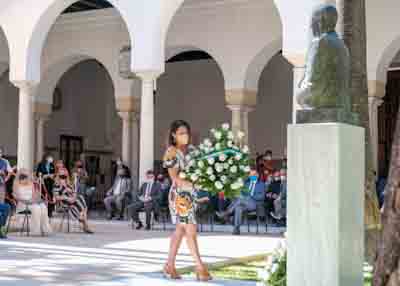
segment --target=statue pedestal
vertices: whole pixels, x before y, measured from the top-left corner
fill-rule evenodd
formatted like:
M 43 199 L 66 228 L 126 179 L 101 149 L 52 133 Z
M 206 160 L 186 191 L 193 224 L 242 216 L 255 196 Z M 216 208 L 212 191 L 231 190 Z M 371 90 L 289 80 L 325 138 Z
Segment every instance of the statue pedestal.
M 307 110 L 296 110 L 296 124 L 303 124 L 312 122 L 313 123 L 324 123 L 337 122 L 354 125 L 359 125 L 359 119 L 358 114 L 347 112 L 342 109 L 338 108 L 317 108 L 319 109 Z
M 364 148 L 364 128 L 338 123 L 319 123 L 290 125 L 288 131 L 288 230 L 287 235 L 288 257 L 288 286 L 363 286 L 364 238 Z

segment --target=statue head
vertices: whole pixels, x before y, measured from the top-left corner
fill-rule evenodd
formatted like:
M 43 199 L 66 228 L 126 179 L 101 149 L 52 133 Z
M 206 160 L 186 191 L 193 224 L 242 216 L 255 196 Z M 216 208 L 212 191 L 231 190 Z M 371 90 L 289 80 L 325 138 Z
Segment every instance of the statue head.
M 315 37 L 317 37 L 324 33 L 333 32 L 335 31 L 336 26 L 338 19 L 338 13 L 336 7 L 332 5 L 327 5 L 325 4 L 315 9 L 312 15 L 312 22 L 311 26 L 314 38 Z

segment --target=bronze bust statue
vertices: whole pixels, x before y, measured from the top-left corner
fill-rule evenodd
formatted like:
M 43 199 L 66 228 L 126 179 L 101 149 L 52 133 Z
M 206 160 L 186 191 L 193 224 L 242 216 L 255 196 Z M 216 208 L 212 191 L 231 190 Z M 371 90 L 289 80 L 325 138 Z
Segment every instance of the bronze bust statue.
M 311 27 L 312 31 L 312 38 L 307 56 L 305 72 L 304 77 L 299 84 L 299 91 L 296 97 L 297 101 L 301 108 L 296 112 L 296 123 L 339 122 L 356 124 L 356 117 L 351 112 L 351 96 L 349 91 L 350 79 L 350 57 L 349 52 L 343 40 L 341 40 L 335 30 L 338 19 L 338 13 L 335 7 L 331 5 L 322 5 L 313 11 Z

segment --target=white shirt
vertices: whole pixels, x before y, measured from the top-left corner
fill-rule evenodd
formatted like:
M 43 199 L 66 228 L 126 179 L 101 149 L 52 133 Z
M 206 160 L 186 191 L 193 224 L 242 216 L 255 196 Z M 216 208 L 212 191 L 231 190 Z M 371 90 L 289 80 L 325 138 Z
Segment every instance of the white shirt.
M 121 194 L 121 185 L 122 181 L 123 180 L 119 179 L 117 185 L 114 189 L 113 191 L 113 195 L 117 195 L 117 196 Z
M 147 185 L 145 193 L 145 199 L 148 200 L 150 198 L 152 186 L 153 184 L 153 182 L 148 182 Z

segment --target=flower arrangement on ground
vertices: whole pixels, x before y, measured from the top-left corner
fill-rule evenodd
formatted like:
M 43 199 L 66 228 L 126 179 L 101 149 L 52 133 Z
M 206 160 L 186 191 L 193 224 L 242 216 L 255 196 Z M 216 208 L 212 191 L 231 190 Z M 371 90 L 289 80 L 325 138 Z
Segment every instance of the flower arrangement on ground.
M 286 286 L 287 276 L 287 251 L 285 245 L 281 244 L 274 252 L 272 255 L 268 256 L 266 268 L 267 272 L 267 278 L 265 282 L 267 286 Z
M 225 123 L 219 128 L 210 130 L 211 138 L 205 138 L 200 145 L 187 155 L 186 160 L 189 162 L 187 168 L 179 174 L 182 179 L 186 179 L 192 182 L 196 189 L 203 190 L 215 195 L 223 191 L 227 198 L 233 198 L 238 196 L 244 185 L 245 178 L 247 177 L 250 170 L 249 147 L 240 143 L 244 137 L 244 133 L 240 131 L 236 134 L 231 130 L 229 124 Z

